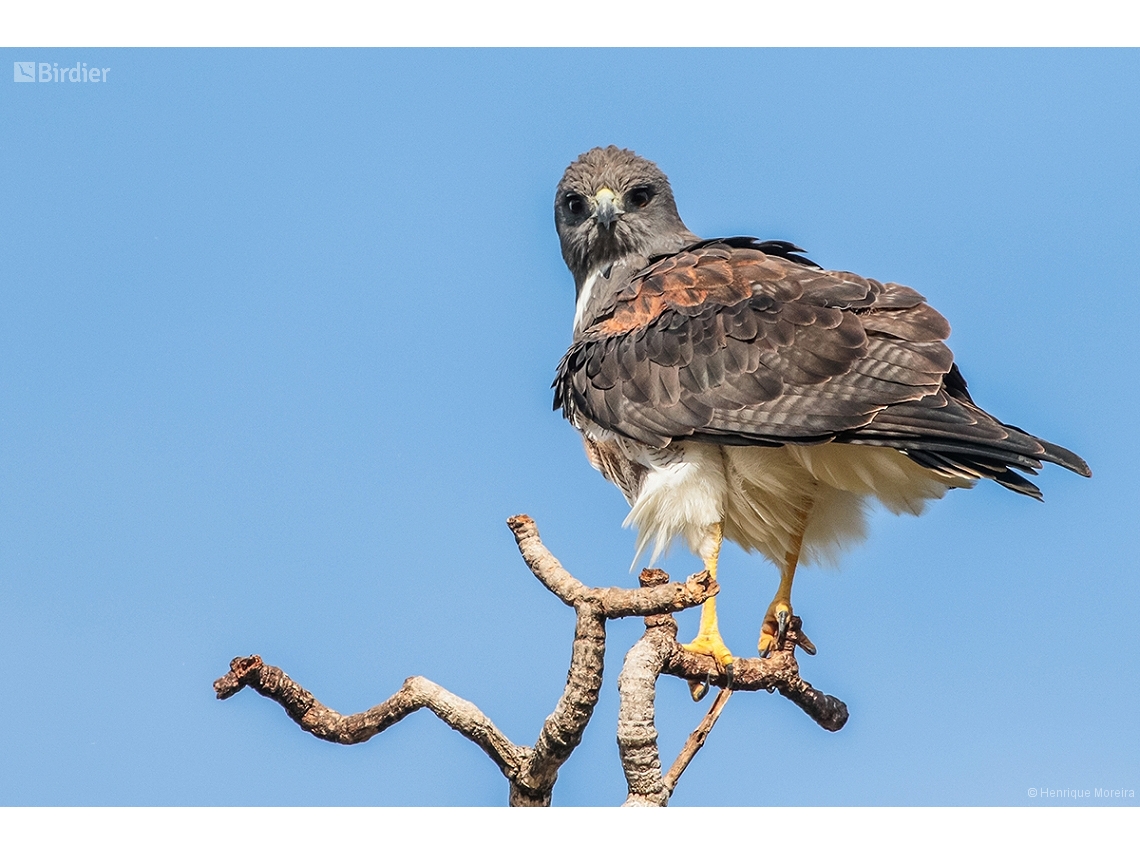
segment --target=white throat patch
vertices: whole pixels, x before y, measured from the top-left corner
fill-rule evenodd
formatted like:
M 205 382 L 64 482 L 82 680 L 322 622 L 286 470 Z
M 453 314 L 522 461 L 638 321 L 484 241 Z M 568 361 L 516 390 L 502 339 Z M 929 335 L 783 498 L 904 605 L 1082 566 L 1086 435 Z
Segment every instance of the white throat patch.
M 594 286 L 598 278 L 601 274 L 601 270 L 594 270 L 586 279 L 576 301 L 573 331 L 574 336 L 577 336 L 581 329 L 583 323 L 586 319 L 584 315 L 586 307 L 592 300 Z

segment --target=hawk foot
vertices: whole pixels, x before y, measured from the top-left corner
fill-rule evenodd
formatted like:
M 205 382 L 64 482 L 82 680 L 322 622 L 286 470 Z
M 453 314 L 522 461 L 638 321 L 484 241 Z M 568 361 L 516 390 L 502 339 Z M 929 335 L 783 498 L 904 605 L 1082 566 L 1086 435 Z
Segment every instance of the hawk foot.
M 732 682 L 734 658 L 717 630 L 712 632 L 700 632 L 692 642 L 680 645 L 685 649 L 693 653 L 710 656 L 715 660 L 718 671 L 725 673 L 727 684 Z M 709 689 L 709 681 L 691 681 L 689 685 L 690 693 L 694 701 L 700 701 L 707 693 Z
M 769 606 L 764 618 L 758 646 L 760 658 L 767 658 L 775 651 L 782 649 L 787 639 L 787 632 L 790 627 L 793 631 L 792 641 L 810 655 L 816 655 L 817 648 L 803 632 L 800 619 L 792 613 L 791 603 L 778 598 Z

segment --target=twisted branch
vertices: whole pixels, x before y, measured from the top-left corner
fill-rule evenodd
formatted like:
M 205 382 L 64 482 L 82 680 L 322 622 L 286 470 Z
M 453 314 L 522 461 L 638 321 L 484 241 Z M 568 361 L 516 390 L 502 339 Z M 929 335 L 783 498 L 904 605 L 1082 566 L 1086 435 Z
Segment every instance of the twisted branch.
M 277 667 L 265 664 L 258 655 L 233 659 L 227 674 L 215 681 L 214 688 L 218 699 L 225 700 L 247 686 L 281 705 L 289 716 L 304 730 L 321 739 L 346 745 L 364 742 L 421 708 L 427 708 L 445 723 L 482 748 L 508 778 L 517 774 L 529 752 L 527 748 L 515 745 L 498 730 L 490 719 L 473 704 L 451 693 L 422 676 L 409 677 L 398 692 L 385 701 L 364 712 L 346 716 L 326 706 Z

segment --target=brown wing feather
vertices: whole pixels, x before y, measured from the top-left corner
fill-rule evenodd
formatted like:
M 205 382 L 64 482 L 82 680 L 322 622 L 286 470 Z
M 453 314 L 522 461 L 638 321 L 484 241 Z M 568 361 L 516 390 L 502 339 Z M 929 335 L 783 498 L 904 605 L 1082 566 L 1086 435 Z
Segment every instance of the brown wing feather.
M 941 340 L 950 331 L 947 323 L 912 290 L 845 274 L 822 271 L 753 249 L 713 243 L 673 255 L 647 267 L 618 292 L 611 308 L 589 328 L 564 359 L 557 384 L 559 401 L 604 427 L 659 447 L 680 436 L 717 435 L 736 442 L 813 440 L 866 425 L 883 407 L 936 393 L 953 359 Z
M 612 306 L 575 342 L 560 364 L 554 402 L 572 419 L 579 413 L 604 428 L 659 448 L 682 437 L 731 444 L 774 444 L 835 441 L 898 447 L 932 468 L 980 471 L 1014 489 L 1035 494 L 1019 476 L 999 477 L 1010 466 L 1033 470 L 1045 459 L 1086 474 L 1089 469 L 1077 456 L 999 422 L 971 402 L 945 342 L 950 326 L 915 290 L 846 273 L 826 271 L 736 243 L 707 242 L 650 264 L 618 292 Z

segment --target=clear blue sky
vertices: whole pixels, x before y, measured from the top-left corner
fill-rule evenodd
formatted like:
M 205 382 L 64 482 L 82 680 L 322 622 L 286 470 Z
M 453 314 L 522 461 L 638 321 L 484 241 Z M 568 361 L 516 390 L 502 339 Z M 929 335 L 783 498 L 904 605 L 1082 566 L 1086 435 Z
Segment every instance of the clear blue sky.
M 248 691 L 219 704 L 210 688 L 233 656 L 259 652 L 341 712 L 362 711 L 420 673 L 480 705 L 515 742 L 531 743 L 563 686 L 574 617 L 529 575 L 502 521 L 529 512 L 565 566 L 590 585 L 635 584 L 623 497 L 586 464 L 576 433 L 550 407 L 549 382 L 569 339 L 574 289 L 559 255 L 551 211 L 554 186 L 566 164 L 590 146 L 616 142 L 655 160 L 672 180 L 683 218 L 700 235 L 746 234 L 797 241 L 819 263 L 917 287 L 954 325 L 951 343 L 978 402 L 1003 419 L 1080 452 L 1095 470 L 1091 482 L 1055 468 L 1042 474 L 1043 505 L 988 484 L 951 494 L 918 519 L 874 514 L 871 537 L 834 570 L 801 572 L 794 599 L 820 655 L 801 659 L 805 678 L 850 704 L 848 727 L 827 734 L 779 695 L 737 695 L 676 791 L 674 805 L 1024 805 L 1029 787 L 1140 787 L 1140 623 L 1135 448 L 1140 197 L 1140 53 L 1108 51 L 290 51 L 0 50 L 4 60 L 110 67 L 104 84 L 0 84 L 0 683 L 8 694 L 0 747 L 2 805 L 502 805 L 507 785 L 485 756 L 424 711 L 363 746 L 337 747 L 303 734 L 276 705 Z M 584 742 L 561 772 L 556 804 L 618 804 L 625 794 L 614 741 L 615 677 L 641 622 L 611 623 L 606 688 Z M 771 566 L 731 548 L 722 561 L 721 625 L 730 646 L 749 655 L 778 576 Z M 702 714 L 679 681 L 662 681 L 658 711 L 663 753 L 673 754 Z M 664 565 L 677 578 L 699 566 L 682 547 Z

